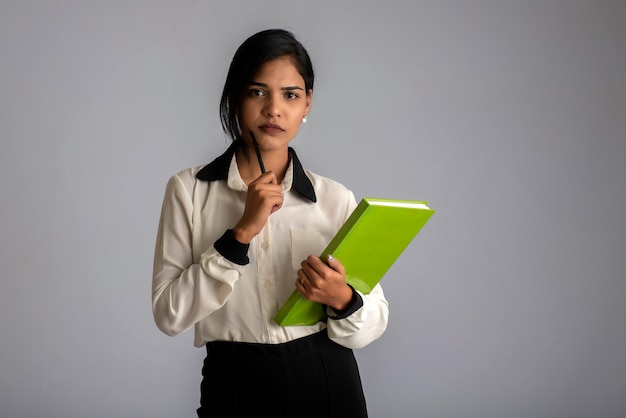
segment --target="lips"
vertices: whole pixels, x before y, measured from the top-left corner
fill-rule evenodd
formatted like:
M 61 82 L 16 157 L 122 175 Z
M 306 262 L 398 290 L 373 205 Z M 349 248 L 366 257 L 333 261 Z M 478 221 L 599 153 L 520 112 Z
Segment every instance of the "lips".
M 285 130 L 280 126 L 276 124 L 267 123 L 260 126 L 259 125 L 259 129 L 260 129 L 267 132 L 281 132 Z

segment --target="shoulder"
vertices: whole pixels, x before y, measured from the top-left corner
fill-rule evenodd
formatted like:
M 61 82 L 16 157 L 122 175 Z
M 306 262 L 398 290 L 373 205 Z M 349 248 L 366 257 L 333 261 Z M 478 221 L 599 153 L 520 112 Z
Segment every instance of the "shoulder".
M 167 185 L 167 189 L 171 191 L 178 189 L 183 189 L 190 193 L 196 186 L 197 180 L 196 175 L 205 165 L 196 166 L 188 168 L 179 171 L 171 176 L 168 181 Z
M 310 180 L 315 189 L 316 193 L 320 193 L 324 194 L 328 193 L 337 195 L 337 197 L 350 195 L 351 191 L 345 186 L 341 183 L 337 181 L 324 176 L 322 176 L 311 171 L 312 170 L 305 169 L 305 173 Z
M 353 192 L 340 182 L 315 173 L 307 169 L 305 172 L 311 181 L 314 188 L 321 207 L 327 208 L 328 210 L 337 211 L 341 213 L 350 213 L 356 206 L 356 201 Z

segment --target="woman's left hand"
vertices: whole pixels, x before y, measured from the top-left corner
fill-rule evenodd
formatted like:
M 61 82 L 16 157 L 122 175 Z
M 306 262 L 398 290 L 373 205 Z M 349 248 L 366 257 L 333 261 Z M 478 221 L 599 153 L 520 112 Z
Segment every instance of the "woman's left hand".
M 295 285 L 302 295 L 309 300 L 326 305 L 336 311 L 341 311 L 347 308 L 352 298 L 352 289 L 347 285 L 346 280 L 345 270 L 342 264 L 330 255 L 327 259 L 327 264 L 322 261 L 318 256 L 310 255 L 307 259 L 302 261 L 301 266 L 302 268 L 298 270 Z

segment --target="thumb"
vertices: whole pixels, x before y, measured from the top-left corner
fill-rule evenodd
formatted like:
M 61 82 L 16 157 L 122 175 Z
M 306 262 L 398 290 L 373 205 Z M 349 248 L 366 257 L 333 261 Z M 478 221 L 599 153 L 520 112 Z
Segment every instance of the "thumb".
M 338 260 L 331 255 L 333 254 L 329 254 L 326 258 L 326 261 L 331 268 L 336 271 L 345 276 L 345 271 L 344 267 L 339 260 Z

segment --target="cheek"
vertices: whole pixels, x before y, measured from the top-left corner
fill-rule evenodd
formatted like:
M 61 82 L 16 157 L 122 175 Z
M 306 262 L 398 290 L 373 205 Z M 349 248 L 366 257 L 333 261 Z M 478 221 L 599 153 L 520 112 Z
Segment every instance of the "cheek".
M 242 103 L 242 104 L 238 113 L 238 115 L 240 123 L 246 123 L 250 121 L 255 113 L 255 110 L 253 106 L 252 106 L 248 103 Z

